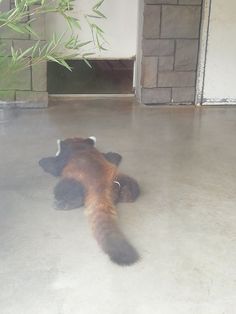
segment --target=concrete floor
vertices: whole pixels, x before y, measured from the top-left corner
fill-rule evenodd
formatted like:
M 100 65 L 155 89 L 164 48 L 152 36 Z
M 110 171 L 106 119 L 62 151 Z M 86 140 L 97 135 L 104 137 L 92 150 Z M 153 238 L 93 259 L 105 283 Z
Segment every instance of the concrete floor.
M 52 107 L 47 110 L 18 110 L 0 111 L 1 172 L 0 191 L 0 283 L 0 313 L 5 314 L 231 314 L 236 313 L 236 129 L 236 107 L 221 108 L 167 107 L 151 108 L 136 105 L 132 99 L 119 100 L 81 100 Z M 113 150 L 123 154 L 122 169 L 139 181 L 143 193 L 135 204 L 119 204 L 120 224 L 122 229 L 141 254 L 142 260 L 134 266 L 122 268 L 111 263 L 98 247 L 92 237 L 82 210 L 76 210 L 67 212 L 55 211 L 52 206 L 52 189 L 57 180 L 41 170 L 37 163 L 40 157 L 56 154 L 56 138 L 65 138 L 78 135 L 83 136 L 96 135 L 97 145 L 103 151 Z

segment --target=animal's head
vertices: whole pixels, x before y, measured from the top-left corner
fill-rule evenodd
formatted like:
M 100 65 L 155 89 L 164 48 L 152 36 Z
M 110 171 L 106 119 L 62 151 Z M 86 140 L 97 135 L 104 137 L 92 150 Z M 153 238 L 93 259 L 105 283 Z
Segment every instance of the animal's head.
M 80 152 L 78 151 L 83 151 L 92 148 L 94 145 L 95 147 L 96 139 L 96 138 L 92 136 L 88 138 L 71 138 L 64 140 L 57 140 L 58 150 L 56 154 L 57 157 L 63 158 L 66 156 L 71 156 L 74 154 Z
M 87 138 L 71 138 L 64 140 L 57 140 L 58 152 L 57 150 L 56 157 L 49 157 L 43 158 L 39 161 L 39 165 L 43 168 L 43 170 L 53 175 L 54 176 L 60 176 L 63 169 L 73 155 L 79 152 L 80 151 L 82 151 L 90 149 L 94 146 L 96 142 L 96 138 L 94 137 L 91 137 Z

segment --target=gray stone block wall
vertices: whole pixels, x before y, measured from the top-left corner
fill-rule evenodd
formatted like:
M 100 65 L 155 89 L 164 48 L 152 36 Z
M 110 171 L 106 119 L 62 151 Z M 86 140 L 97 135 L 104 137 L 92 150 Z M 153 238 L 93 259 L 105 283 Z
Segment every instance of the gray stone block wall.
M 137 94 L 142 103 L 147 104 L 157 104 L 194 103 L 196 83 L 196 77 L 197 65 L 201 10 L 201 0 L 140 0 L 142 4 L 143 12 L 140 12 L 143 22 L 139 32 L 139 46 L 141 46 L 140 61 L 138 64 L 141 79 L 137 81 L 136 87 L 138 90 Z
M 15 73 L 14 78 L 10 81 L 0 82 L 0 106 L 5 107 L 8 103 L 11 105 L 21 107 L 32 107 L 48 107 L 47 78 L 47 66 L 45 62 Z M 5 51 L 10 56 L 11 46 L 15 49 L 26 49 L 32 46 L 38 40 L 32 35 L 21 34 L 10 30 L 7 28 L 2 28 L 0 35 L 1 43 L 5 44 Z M 32 22 L 32 26 L 41 39 L 43 45 L 45 42 L 45 17 L 43 16 Z M 0 11 L 6 11 L 13 7 L 15 1 L 3 0 L 0 4 Z

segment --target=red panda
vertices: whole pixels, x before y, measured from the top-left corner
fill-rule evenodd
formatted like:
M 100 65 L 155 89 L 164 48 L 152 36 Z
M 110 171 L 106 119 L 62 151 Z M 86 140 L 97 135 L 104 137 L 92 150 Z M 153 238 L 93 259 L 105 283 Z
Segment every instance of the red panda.
M 112 192 L 113 188 L 113 182 L 119 180 L 125 179 L 127 176 L 119 174 L 117 166 L 107 161 L 102 153 L 99 152 L 94 146 L 94 138 L 89 138 L 85 139 L 81 138 L 74 138 L 64 140 L 59 143 L 61 150 L 67 157 L 67 162 L 62 171 L 61 176 L 66 179 L 72 179 L 82 183 L 85 190 L 85 210 L 95 238 L 102 249 L 110 258 L 115 263 L 121 265 L 131 265 L 139 260 L 139 255 L 134 247 L 128 241 L 120 230 L 117 223 L 117 211 L 114 205 Z M 60 157 L 60 150 L 57 156 Z

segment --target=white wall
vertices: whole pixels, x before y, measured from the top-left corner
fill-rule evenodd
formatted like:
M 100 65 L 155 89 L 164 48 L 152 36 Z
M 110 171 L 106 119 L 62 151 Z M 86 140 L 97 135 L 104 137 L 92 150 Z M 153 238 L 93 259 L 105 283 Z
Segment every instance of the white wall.
M 203 96 L 206 102 L 236 103 L 236 0 L 212 0 L 209 29 L 209 33 L 206 58 L 205 79 Z
M 107 47 L 108 51 L 97 52 L 93 57 L 100 58 L 131 58 L 135 56 L 136 52 L 137 23 L 138 21 L 137 15 L 138 7 L 138 0 L 105 0 L 102 6 L 102 11 L 108 18 L 100 23 L 101 27 L 105 32 L 105 37 L 109 44 Z M 64 22 L 60 17 L 53 16 L 55 17 L 48 16 L 46 24 L 47 32 L 47 38 L 49 38 L 53 32 L 57 31 L 58 33 L 62 33 L 67 28 Z M 75 9 L 74 14 L 79 17 L 89 12 L 89 10 L 96 1 L 92 0 L 75 0 Z M 91 39 L 91 33 L 89 28 L 85 22 L 83 22 L 83 27 L 81 32 L 79 35 L 82 41 Z

